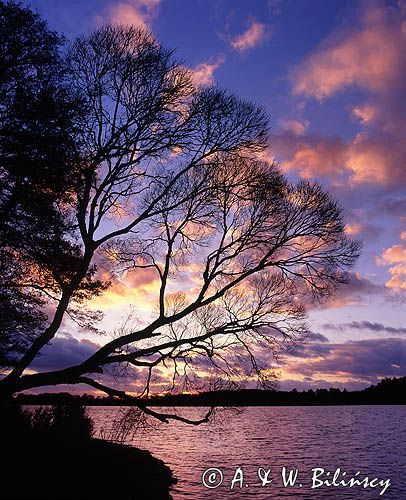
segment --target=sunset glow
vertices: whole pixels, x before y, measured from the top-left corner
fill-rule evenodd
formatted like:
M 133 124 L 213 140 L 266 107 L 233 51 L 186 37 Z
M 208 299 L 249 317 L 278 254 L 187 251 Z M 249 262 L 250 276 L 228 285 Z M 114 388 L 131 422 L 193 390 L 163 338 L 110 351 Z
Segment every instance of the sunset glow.
M 265 107 L 270 117 L 270 147 L 261 157 L 270 163 L 275 162 L 290 180 L 318 180 L 344 209 L 347 235 L 363 241 L 362 254 L 350 275 L 348 284 L 340 287 L 335 295 L 321 303 L 311 305 L 307 322 L 309 331 L 307 342 L 289 350 L 270 363 L 280 378 L 280 387 L 302 389 L 333 386 L 350 389 L 365 387 L 384 377 L 403 376 L 406 372 L 406 86 L 406 3 L 393 0 L 367 2 L 347 0 L 317 0 L 296 2 L 272 0 L 267 2 L 162 0 L 77 0 L 69 3 L 64 0 L 25 0 L 46 19 L 50 27 L 70 39 L 108 23 L 127 24 L 148 28 L 167 47 L 176 49 L 176 55 L 192 73 L 194 83 L 202 89 L 217 85 Z M 65 318 L 62 330 L 52 342 L 54 353 L 48 346 L 30 368 L 40 371 L 68 366 L 85 358 L 112 336 L 131 311 L 138 324 L 151 320 L 157 309 L 160 282 L 156 268 L 148 267 L 142 269 L 128 269 L 114 275 L 109 288 L 89 303 L 90 310 L 101 310 L 105 315 L 99 326 L 106 338 L 77 329 L 73 321 Z M 192 257 L 182 256 L 178 275 L 168 277 L 168 291 L 170 299 L 190 301 L 198 291 L 202 273 L 202 265 L 195 253 Z M 109 230 L 127 224 L 134 207 L 118 205 L 108 222 Z M 152 383 L 158 392 L 169 384 L 170 368 L 156 373 Z M 190 238 L 212 236 L 212 228 L 188 225 Z M 201 365 L 196 372 L 197 378 L 211 377 L 207 366 Z M 102 276 L 105 257 L 97 256 L 98 273 Z M 170 157 L 182 159 L 182 149 L 177 148 Z M 131 393 L 136 391 L 136 381 L 125 388 Z M 252 382 L 246 373 L 248 385 Z

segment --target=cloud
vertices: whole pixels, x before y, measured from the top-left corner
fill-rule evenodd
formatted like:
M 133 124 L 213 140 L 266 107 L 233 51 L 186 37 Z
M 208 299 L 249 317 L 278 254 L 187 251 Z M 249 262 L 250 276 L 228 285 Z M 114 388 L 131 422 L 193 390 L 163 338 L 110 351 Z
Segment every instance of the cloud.
M 404 376 L 406 372 L 406 339 L 396 338 L 381 338 L 346 342 L 341 344 L 326 344 L 310 343 L 295 352 L 293 356 L 286 357 L 281 366 L 287 377 L 298 376 L 305 377 L 340 380 L 344 381 L 346 378 L 356 379 L 373 383 L 379 378 L 397 376 Z
M 161 0 L 128 0 L 124 2 L 117 2 L 109 4 L 104 11 L 103 14 L 96 17 L 96 21 L 100 24 L 107 22 L 115 24 L 131 25 L 148 29 L 157 13 L 159 5 Z
M 265 25 L 259 22 L 253 20 L 250 24 L 246 31 L 240 35 L 234 38 L 232 38 L 230 42 L 232 47 L 237 51 L 241 53 L 253 48 L 259 44 L 264 38 L 266 30 Z
M 211 61 L 205 62 L 198 65 L 191 69 L 191 74 L 195 85 L 203 87 L 206 86 L 210 86 L 214 85 L 214 71 L 220 67 L 225 61 L 224 55 L 223 57 L 222 55 Z
M 367 240 L 371 241 L 376 242 L 382 233 L 383 229 L 375 225 L 364 222 L 358 221 L 356 222 L 351 222 L 345 225 L 345 231 L 349 236 L 360 238 L 363 240 Z
M 366 330 L 376 333 L 383 333 L 393 335 L 406 335 L 406 328 L 401 327 L 397 328 L 384 325 L 382 323 L 372 322 L 365 320 L 363 321 L 353 321 L 349 323 L 337 324 L 331 324 L 331 323 L 323 325 L 323 329 L 333 331 L 337 331 L 341 332 L 348 329 L 359 330 L 363 331 Z
M 300 343 L 292 346 L 286 351 L 286 355 L 291 360 L 292 358 L 321 357 L 325 357 L 331 353 L 332 348 L 328 342 L 327 343 L 313 342 L 308 343 Z
M 357 304 L 364 304 L 367 300 L 377 296 L 385 295 L 386 291 L 385 286 L 375 284 L 367 278 L 363 277 L 359 272 L 350 272 L 348 275 L 348 282 L 340 286 L 332 298 L 327 301 L 323 306 L 325 308 L 334 308 Z
M 311 389 L 328 389 L 332 387 L 337 388 L 342 390 L 345 389 L 350 391 L 363 389 L 369 386 L 371 382 L 356 380 L 337 381 L 327 380 L 309 377 L 304 377 L 303 380 L 285 379 L 281 380 L 279 386 L 280 390 L 289 391 L 293 389 L 300 391 L 305 391 Z
M 320 342 L 324 343 L 325 342 L 329 342 L 328 338 L 320 333 L 314 332 L 308 332 L 305 336 L 305 340 L 309 342 Z
M 111 285 L 104 293 L 99 296 L 92 299 L 90 306 L 94 309 L 116 309 L 133 305 L 145 311 L 153 311 L 156 304 L 160 282 L 158 274 L 156 270 L 152 268 L 144 269 L 130 269 L 125 272 L 123 276 L 113 278 Z M 106 276 L 106 280 L 112 277 Z
M 93 354 L 101 346 L 88 340 L 80 340 L 70 337 L 59 337 L 61 338 L 56 338 L 41 351 L 41 355 L 36 358 L 30 367 L 39 372 L 57 370 L 66 367 L 79 364 Z
M 346 233 L 351 236 L 355 236 L 361 234 L 362 230 L 362 226 L 363 227 L 361 223 L 351 223 L 346 225 L 345 230 Z
M 340 138 L 300 133 L 291 129 L 271 136 L 271 149 L 272 155 L 278 162 L 285 172 L 295 172 L 303 178 L 308 179 L 317 178 L 326 179 L 336 185 L 345 184 L 347 188 L 356 187 L 360 185 L 397 186 L 406 184 L 406 170 L 404 166 L 404 159 L 406 155 L 406 140 L 393 133 L 386 133 L 380 129 L 380 133 L 372 131 L 361 131 L 353 139 L 346 142 Z
M 281 121 L 280 119 L 280 124 L 285 131 L 290 132 L 295 135 L 303 135 L 309 124 L 310 123 L 306 120 L 294 119 L 282 119 Z
M 303 135 L 299 135 L 290 130 L 286 130 L 279 134 L 271 135 L 271 151 L 283 171 L 288 172 L 293 171 L 298 173 L 302 178 L 309 179 L 317 177 L 326 178 L 337 182 L 348 175 L 348 170 L 345 165 L 346 157 L 346 146 L 343 140 L 337 137 L 323 137 L 309 134 Z
M 381 266 L 392 266 L 387 270 L 391 276 L 390 280 L 385 285 L 390 288 L 406 290 L 406 232 L 401 232 L 401 238 L 402 242 L 394 245 L 384 250 L 381 255 L 377 259 L 377 264 Z
M 44 372 L 53 371 L 80 364 L 97 351 L 102 346 L 98 344 L 85 339 L 79 340 L 71 336 L 54 338 L 41 352 L 41 353 L 33 362 L 29 368 L 36 372 Z M 100 382 L 120 390 L 131 390 L 133 378 L 135 378 L 138 385 L 142 382 L 137 380 L 143 376 L 141 370 L 137 370 L 127 367 L 127 370 L 123 370 L 119 373 L 115 371 L 113 365 L 106 365 L 103 369 L 104 373 L 98 376 Z M 58 385 L 45 392 L 54 392 L 67 391 L 75 393 L 90 393 L 101 394 L 101 392 L 83 384 L 75 385 Z M 42 387 L 28 391 L 31 392 L 43 393 L 45 388 Z
M 354 29 L 335 32 L 326 40 L 296 68 L 292 76 L 294 93 L 322 101 L 347 88 L 357 87 L 364 91 L 363 102 L 350 107 L 352 118 L 358 121 L 361 128 L 352 139 L 344 141 L 337 138 L 309 135 L 297 130 L 285 131 L 274 138 L 275 156 L 279 155 L 282 167 L 287 171 L 293 171 L 305 178 L 326 178 L 334 184 L 340 183 L 350 189 L 363 185 L 399 188 L 406 185 L 406 170 L 403 165 L 406 154 L 406 122 L 404 118 L 406 111 L 406 100 L 404 94 L 406 79 L 406 53 L 404 49 L 406 38 L 406 21 L 401 9 L 394 6 L 380 6 L 364 3 L 360 21 Z
M 403 77 L 405 54 L 404 48 L 406 29 L 401 14 L 391 7 L 368 6 L 362 17 L 360 24 L 355 30 L 338 32 L 329 39 L 303 62 L 296 70 L 294 74 L 294 92 L 321 100 L 350 86 L 354 86 L 374 92 L 384 91 L 389 87 L 393 88 L 399 86 Z
M 352 111 L 353 116 L 357 118 L 363 125 L 368 124 L 372 122 L 376 116 L 376 107 L 372 105 L 366 104 L 367 105 L 362 105 L 354 107 Z
M 406 140 L 399 140 L 398 134 L 389 134 L 381 130 L 380 134 L 363 131 L 358 133 L 347 148 L 345 165 L 351 172 L 351 182 L 356 184 L 361 183 L 370 183 L 384 185 L 402 183 L 406 183 L 406 171 L 404 167 L 404 160 L 406 152 Z
M 404 158 L 406 154 L 406 141 L 397 134 L 391 134 L 383 132 L 365 131 L 360 132 L 351 140 L 347 142 L 337 137 L 329 137 L 301 133 L 296 133 L 291 129 L 271 136 L 272 154 L 285 172 L 296 172 L 304 179 L 319 178 L 327 179 L 335 184 L 345 183 L 347 187 L 354 188 L 361 184 L 386 187 L 404 185 L 406 184 L 406 170 L 404 166 Z

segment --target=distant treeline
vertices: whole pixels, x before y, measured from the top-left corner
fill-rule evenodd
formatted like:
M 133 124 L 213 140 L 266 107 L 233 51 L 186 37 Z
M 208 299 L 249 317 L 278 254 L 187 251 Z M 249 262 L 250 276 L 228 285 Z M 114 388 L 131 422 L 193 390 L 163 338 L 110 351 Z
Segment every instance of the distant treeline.
M 296 390 L 286 391 L 251 389 L 243 389 L 228 391 L 223 390 L 219 391 L 205 392 L 197 394 L 186 394 L 168 395 L 147 399 L 141 399 L 143 403 L 147 402 L 149 406 L 268 406 L 291 405 L 332 405 L 383 404 L 406 404 L 406 377 L 399 378 L 385 378 L 377 384 L 362 390 L 354 391 L 341 390 L 337 388 L 310 390 L 300 392 Z M 70 404 L 78 403 L 89 406 L 120 405 L 132 405 L 128 402 L 123 402 L 114 398 L 89 395 L 76 395 L 68 393 L 45 393 L 40 395 L 29 394 L 20 394 L 14 399 L 21 404 L 39 404 L 43 405 Z

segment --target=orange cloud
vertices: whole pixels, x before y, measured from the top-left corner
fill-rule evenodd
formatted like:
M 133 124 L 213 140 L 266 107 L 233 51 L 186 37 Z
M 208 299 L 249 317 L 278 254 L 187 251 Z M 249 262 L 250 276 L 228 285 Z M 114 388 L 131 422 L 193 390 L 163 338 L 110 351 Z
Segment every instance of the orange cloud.
M 160 282 L 156 269 L 151 268 L 145 269 L 131 269 L 125 272 L 123 276 L 114 278 L 111 286 L 101 295 L 95 298 L 91 301 L 90 306 L 95 309 L 115 309 L 124 307 L 129 305 L 133 305 L 144 311 L 153 311 L 156 303 Z
M 241 53 L 253 48 L 260 43 L 263 39 L 265 35 L 265 25 L 259 22 L 255 21 L 251 21 L 250 25 L 245 32 L 231 40 L 231 46 L 237 51 Z
M 375 92 L 385 90 L 389 87 L 393 88 L 401 82 L 404 69 L 405 52 L 404 48 L 406 32 L 404 23 L 401 16 L 393 12 L 391 8 L 379 7 L 373 7 L 366 11 L 358 28 L 349 33 L 340 33 L 311 55 L 300 65 L 294 75 L 294 92 L 321 100 L 352 85 Z
M 224 63 L 225 59 L 224 56 L 220 56 L 211 62 L 205 62 L 198 65 L 191 70 L 192 78 L 196 86 L 210 86 L 214 85 L 214 71 L 220 67 Z

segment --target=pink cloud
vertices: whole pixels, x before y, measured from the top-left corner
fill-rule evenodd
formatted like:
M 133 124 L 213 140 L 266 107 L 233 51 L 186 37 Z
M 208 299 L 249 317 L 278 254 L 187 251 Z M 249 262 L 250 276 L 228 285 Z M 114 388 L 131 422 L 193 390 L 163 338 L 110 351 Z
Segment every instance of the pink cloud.
M 401 234 L 401 238 L 402 242 L 394 245 L 384 250 L 381 255 L 377 259 L 377 264 L 381 266 L 389 266 L 388 273 L 392 276 L 386 284 L 386 286 L 390 288 L 406 290 L 406 233 L 404 230 Z
M 397 184 L 406 182 L 406 171 L 404 167 L 404 161 L 406 150 L 406 141 L 399 140 L 397 136 L 390 134 L 381 133 L 381 134 L 362 132 L 355 136 L 352 142 L 348 145 L 346 162 L 346 166 L 351 172 L 351 179 L 353 183 L 372 183 L 384 185 Z
M 156 14 L 161 0 L 128 0 L 124 2 L 115 2 L 108 5 L 103 14 L 96 18 L 99 24 L 103 24 L 105 22 L 109 22 L 113 24 L 133 25 L 133 26 L 145 28 L 149 28 L 153 18 Z
M 340 380 L 345 381 L 348 377 L 366 381 L 375 381 L 372 379 L 390 376 L 401 376 L 406 368 L 405 359 L 406 342 L 403 338 L 384 338 L 359 340 L 343 343 L 309 343 L 305 345 L 299 345 L 297 351 L 293 352 L 282 360 L 282 370 L 285 376 L 303 376 L 321 378 L 334 381 Z
M 349 222 L 345 227 L 345 232 L 349 235 L 357 238 L 358 239 L 360 238 L 365 241 L 366 240 L 376 242 L 380 236 L 383 230 L 381 227 L 357 219 L 357 220 Z
M 244 52 L 254 47 L 260 43 L 263 39 L 265 35 L 265 25 L 259 22 L 255 21 L 251 21 L 250 25 L 245 32 L 231 40 L 231 45 L 236 51 L 240 52 Z
M 365 125 L 371 123 L 376 116 L 376 111 L 377 111 L 375 106 L 368 104 L 365 105 L 357 106 L 353 108 L 352 112 L 355 118 L 359 119 L 359 120 L 361 124 Z
M 218 56 L 215 60 L 207 62 L 202 63 L 198 65 L 191 70 L 192 77 L 194 82 L 197 86 L 212 86 L 214 83 L 214 71 L 220 67 L 224 63 L 225 59 L 224 56 Z
M 384 286 L 375 284 L 367 278 L 363 276 L 358 272 L 349 272 L 347 283 L 340 285 L 335 294 L 324 303 L 320 304 L 320 308 L 327 309 L 331 309 L 349 306 L 352 305 L 362 305 L 368 303 L 371 299 L 380 295 L 384 295 L 386 291 Z
M 147 288 L 159 281 L 159 277 L 156 269 L 152 268 L 147 268 L 143 269 L 142 268 L 138 269 L 131 269 L 126 272 L 123 279 L 127 287 L 140 288 L 149 289 Z
M 308 57 L 297 69 L 294 75 L 294 93 L 314 97 L 321 100 L 352 85 L 375 92 L 379 92 L 399 85 L 403 77 L 405 54 L 404 48 L 406 31 L 400 13 L 395 12 L 390 8 L 373 6 L 364 13 L 360 26 L 350 32 L 339 33 Z
M 364 11 L 360 22 L 356 28 L 335 33 L 324 42 L 321 47 L 303 61 L 298 67 L 293 77 L 294 93 L 322 100 L 350 86 L 355 86 L 368 91 L 363 103 L 351 107 L 352 116 L 359 121 L 361 129 L 352 139 L 345 141 L 329 137 L 314 137 L 291 129 L 292 134 L 284 133 L 274 138 L 275 155 L 284 170 L 293 171 L 305 178 L 322 177 L 342 186 L 356 187 L 362 184 L 383 187 L 399 187 L 406 184 L 406 170 L 403 165 L 406 154 L 406 123 L 404 119 L 406 108 L 403 91 L 405 80 L 405 50 L 406 22 L 400 8 L 364 4 Z
M 336 137 L 327 137 L 305 134 L 299 135 L 290 131 L 286 131 L 271 137 L 271 152 L 283 170 L 287 172 L 292 171 L 307 179 L 316 178 L 326 178 L 335 184 L 345 183 L 348 187 L 363 184 L 386 186 L 402 185 L 406 183 L 406 170 L 404 166 L 404 159 L 406 155 L 406 141 L 396 135 L 398 134 L 373 131 L 364 131 L 359 133 L 351 140 L 346 142 Z
M 346 145 L 340 138 L 315 136 L 311 135 L 298 135 L 290 131 L 286 131 L 271 137 L 271 149 L 272 153 L 282 169 L 286 172 L 295 171 L 303 178 L 309 179 L 317 177 L 323 177 L 328 178 L 334 181 L 338 181 L 343 175 L 348 175 L 348 170 L 346 166 Z
M 363 229 L 363 225 L 360 223 L 350 223 L 345 226 L 345 231 L 348 235 L 352 236 L 356 236 L 362 233 Z
M 303 135 L 308 127 L 309 123 L 307 120 L 293 119 L 283 119 L 279 121 L 281 126 L 285 131 L 298 135 Z

